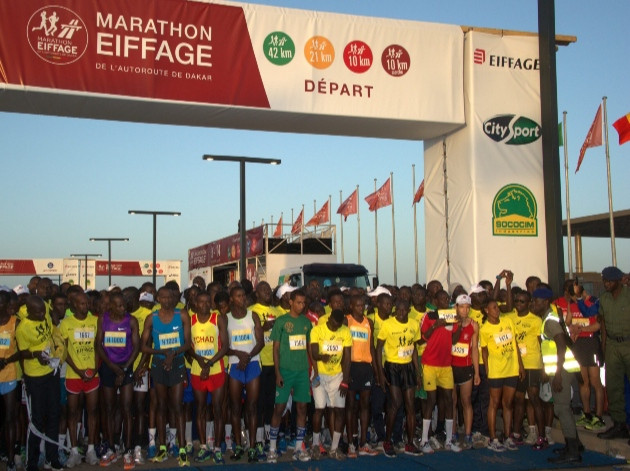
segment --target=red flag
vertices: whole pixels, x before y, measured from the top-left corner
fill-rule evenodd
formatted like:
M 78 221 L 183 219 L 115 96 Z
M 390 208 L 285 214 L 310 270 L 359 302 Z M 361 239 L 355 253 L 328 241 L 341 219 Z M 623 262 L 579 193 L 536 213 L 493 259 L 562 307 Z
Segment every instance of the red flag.
M 325 223 L 329 222 L 329 203 L 328 199 L 321 208 L 306 224 L 306 226 L 316 226 Z
M 419 202 L 422 198 L 424 194 L 424 178 L 414 196 L 412 204 L 413 205 Z
M 292 227 L 291 232 L 293 234 L 300 234 L 302 230 L 303 222 L 303 208 L 302 210 L 299 214 Z
M 629 113 L 614 122 L 613 126 L 617 131 L 619 135 L 619 146 L 626 142 L 630 141 L 630 113 Z
M 601 146 L 602 144 L 602 120 L 601 103 L 597 111 L 595 118 L 589 130 L 585 140 L 580 150 L 577 167 L 574 173 L 578 172 L 585 154 L 587 148 Z
M 282 217 L 283 216 L 281 216 L 278 222 L 275 230 L 273 234 L 273 237 L 281 237 L 283 229 L 282 226 L 283 226 Z
M 364 198 L 367 203 L 368 203 L 370 211 L 374 211 L 381 208 L 392 204 L 390 179 L 389 177 L 380 189 Z
M 336 212 L 338 214 L 343 215 L 345 221 L 347 221 L 347 217 L 353 214 L 357 214 L 358 210 L 358 192 L 355 188 L 355 190 L 339 207 Z

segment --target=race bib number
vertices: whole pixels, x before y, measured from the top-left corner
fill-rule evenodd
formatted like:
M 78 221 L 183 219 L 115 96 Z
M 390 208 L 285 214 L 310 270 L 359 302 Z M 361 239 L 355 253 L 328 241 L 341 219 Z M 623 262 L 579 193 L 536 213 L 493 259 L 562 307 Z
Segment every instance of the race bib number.
M 341 342 L 327 342 L 325 341 L 322 345 L 322 353 L 335 355 L 341 353 L 343 348 Z
M 215 354 L 214 348 L 209 346 L 200 346 L 200 348 L 195 349 L 195 353 L 200 356 L 204 358 L 208 359 L 212 358 Z
M 122 348 L 126 347 L 126 343 L 127 337 L 126 332 L 110 331 L 106 331 L 104 335 L 104 347 L 118 347 Z
M 233 346 L 237 346 L 248 345 L 252 343 L 253 336 L 251 330 L 236 330 L 232 332 L 231 342 Z
M 351 330 L 351 334 L 353 341 L 362 342 L 368 342 L 369 338 L 369 333 L 367 329 L 360 327 L 353 327 L 349 330 Z
M 412 356 L 414 350 L 414 346 L 410 344 L 410 346 L 399 347 L 398 350 L 398 357 L 401 358 L 408 358 Z
M 0 334 L 0 350 L 7 350 L 10 348 L 11 342 L 11 336 L 9 332 L 5 332 Z
M 494 338 L 496 345 L 501 346 L 505 345 L 509 343 L 513 340 L 512 332 L 508 331 L 505 331 L 494 334 Z
M 520 344 L 518 345 L 521 356 L 525 356 L 527 353 L 527 348 L 525 344 Z
M 438 314 L 439 318 L 443 319 L 448 323 L 455 323 L 457 314 L 455 309 L 440 309 L 442 310 L 438 310 Z
M 87 327 L 83 328 L 78 328 L 74 330 L 74 340 L 83 342 L 88 341 L 93 341 L 95 337 L 95 329 L 92 327 Z
M 468 357 L 469 351 L 469 345 L 465 343 L 456 343 L 456 344 L 452 346 L 452 355 L 456 357 L 464 358 Z
M 171 333 L 167 333 L 159 334 L 158 337 L 159 345 L 159 349 L 163 350 L 164 349 L 170 349 L 177 348 L 181 347 L 180 338 L 178 332 L 173 332 Z
M 590 325 L 590 320 L 589 318 L 577 317 L 573 317 L 572 320 L 572 325 L 577 325 L 582 327 L 586 327 Z
M 289 344 L 290 350 L 306 350 L 306 335 L 293 335 L 289 336 Z

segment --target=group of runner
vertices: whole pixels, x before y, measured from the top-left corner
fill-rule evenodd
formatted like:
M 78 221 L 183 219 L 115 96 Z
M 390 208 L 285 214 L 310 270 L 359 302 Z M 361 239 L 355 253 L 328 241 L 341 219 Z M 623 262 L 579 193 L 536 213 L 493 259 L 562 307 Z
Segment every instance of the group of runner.
M 281 454 L 292 447 L 294 460 L 307 461 L 327 456 L 339 460 L 383 453 L 390 458 L 401 452 L 416 456 L 444 449 L 454 452 L 485 446 L 498 453 L 526 443 L 539 450 L 548 446 L 553 412 L 540 398 L 540 385 L 546 382 L 540 345 L 544 306 L 531 300 L 534 293 L 549 289 L 535 277 L 528 278 L 526 290 L 512 286 L 513 273 L 504 269 L 494 283 L 482 282 L 467 291 L 458 285 L 450 295 L 438 281 L 406 287 L 381 286 L 367 293 L 357 288 L 322 287 L 316 281 L 299 290 L 286 284 L 273 288 L 261 281 L 253 291 L 247 283 L 232 283 L 228 289 L 197 277 L 182 295 L 176 283 L 170 282 L 156 291 L 152 285 L 85 292 L 78 286 L 54 286 L 49 279 L 34 277 L 28 286 L 0 292 L 0 389 L 8 471 L 22 465 L 28 471 L 44 468 L 58 470 L 85 462 L 106 467 L 122 457 L 125 469 L 175 456 L 180 467 L 195 462 L 239 460 L 276 462 Z M 576 308 L 580 333 L 595 334 L 596 323 Z M 571 307 L 581 296 L 567 287 L 564 294 L 567 323 L 571 326 Z M 584 425 L 596 425 L 602 414 L 598 404 L 596 414 L 585 408 Z M 497 409 L 502 408 L 503 440 L 498 440 Z M 528 429 L 521 427 L 527 409 Z M 313 435 L 307 447 L 307 430 Z

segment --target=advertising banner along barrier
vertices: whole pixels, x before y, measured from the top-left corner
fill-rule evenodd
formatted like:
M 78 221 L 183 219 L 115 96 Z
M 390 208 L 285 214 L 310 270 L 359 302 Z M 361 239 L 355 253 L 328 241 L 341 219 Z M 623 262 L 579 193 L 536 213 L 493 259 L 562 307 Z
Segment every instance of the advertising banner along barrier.
M 459 26 L 363 17 L 244 4 L 170 0 L 21 0 L 0 0 L 0 82 L 4 89 L 0 110 L 134 121 L 292 131 L 421 139 L 448 132 L 464 124 L 463 87 L 463 32 Z

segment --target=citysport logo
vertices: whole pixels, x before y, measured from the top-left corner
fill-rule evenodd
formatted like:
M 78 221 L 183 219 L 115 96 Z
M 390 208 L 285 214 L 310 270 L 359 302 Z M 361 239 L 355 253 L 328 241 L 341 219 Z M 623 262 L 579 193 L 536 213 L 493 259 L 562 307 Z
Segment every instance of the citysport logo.
M 540 125 L 531 119 L 523 116 L 518 116 L 511 114 L 494 116 L 483 123 L 483 130 L 486 135 L 496 142 L 501 142 L 510 145 L 520 145 L 532 143 L 540 138 Z
M 27 25 L 27 36 L 31 49 L 43 60 L 54 65 L 67 65 L 76 61 L 87 51 L 88 39 L 87 30 L 84 22 L 75 12 L 67 8 L 55 5 L 41 8 L 32 14 Z
M 537 218 L 537 205 L 535 197 L 529 189 L 522 185 L 513 183 L 502 187 L 496 194 L 493 201 L 492 210 L 493 216 L 492 220 L 493 236 L 510 236 L 535 237 L 538 235 Z

